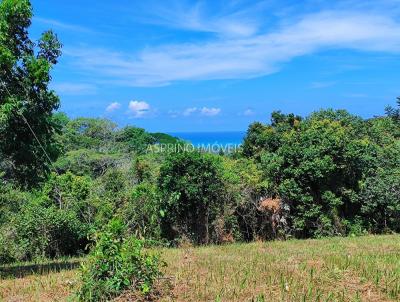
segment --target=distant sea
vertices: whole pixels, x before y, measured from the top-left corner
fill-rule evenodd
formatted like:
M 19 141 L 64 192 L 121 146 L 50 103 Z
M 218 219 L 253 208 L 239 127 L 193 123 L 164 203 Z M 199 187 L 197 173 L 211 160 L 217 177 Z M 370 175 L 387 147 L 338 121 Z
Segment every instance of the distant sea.
M 182 139 L 183 140 L 190 142 L 195 146 L 218 144 L 219 145 L 237 145 L 242 144 L 243 139 L 246 133 L 245 131 L 230 131 L 228 132 L 184 132 L 168 133 L 171 135 Z

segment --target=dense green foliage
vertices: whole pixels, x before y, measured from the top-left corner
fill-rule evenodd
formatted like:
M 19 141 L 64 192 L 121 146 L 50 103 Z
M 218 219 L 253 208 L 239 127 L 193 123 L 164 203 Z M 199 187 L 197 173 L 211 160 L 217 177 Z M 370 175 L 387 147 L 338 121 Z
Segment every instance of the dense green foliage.
M 53 91 L 47 88 L 51 79 L 50 72 L 61 53 L 61 45 L 58 41 L 56 35 L 50 31 L 45 32 L 36 44 L 28 38 L 28 28 L 31 22 L 32 12 L 29 0 L 3 0 L 0 4 L 0 142 L 0 158 L 5 176 L 14 179 L 23 185 L 33 186 L 38 180 L 43 180 L 50 169 L 50 160 L 56 158 L 60 149 L 54 138 L 54 134 L 59 127 L 52 118 L 52 112 L 59 107 L 59 100 Z M 36 138 L 29 128 L 30 126 L 35 132 Z
M 364 218 L 366 227 L 374 233 L 394 231 L 400 233 L 400 173 L 399 169 L 387 170 L 379 170 L 377 174 L 366 179 L 362 185 L 358 201 L 361 205 L 361 214 Z
M 288 235 L 299 237 L 338 235 L 344 235 L 350 232 L 354 223 L 361 223 L 369 231 L 379 232 L 397 229 L 393 224 L 391 228 L 381 228 L 379 220 L 373 222 L 366 220 L 367 209 L 371 209 L 371 204 L 379 203 L 379 193 L 392 189 L 399 175 L 392 170 L 398 168 L 398 149 L 399 145 L 398 126 L 391 116 L 387 118 L 377 118 L 365 121 L 344 111 L 323 110 L 315 113 L 303 120 L 298 119 L 291 123 L 292 116 L 283 117 L 276 121 L 276 112 L 271 125 L 254 124 L 250 126 L 244 147 L 244 154 L 253 158 L 258 162 L 266 179 L 270 184 L 270 195 L 279 197 L 286 212 L 281 214 L 289 221 Z M 390 215 L 397 215 L 399 200 L 394 193 L 389 198 L 394 212 Z M 388 174 L 393 178 L 383 180 L 381 170 Z M 373 210 L 368 214 L 373 217 Z M 378 183 L 373 180 L 382 179 Z
M 79 301 L 108 301 L 119 294 L 126 289 L 140 290 L 144 294 L 148 294 L 150 291 L 155 279 L 161 275 L 159 269 L 160 259 L 155 255 L 146 254 L 143 250 L 143 245 L 141 241 L 133 237 L 126 237 L 124 233 L 125 231 L 122 221 L 113 218 L 108 224 L 102 232 L 95 235 L 95 245 L 84 264 L 82 264 L 81 275 L 82 284 L 78 294 Z
M 71 119 L 59 113 L 54 117 L 62 127 L 55 139 L 64 149 L 54 165 L 56 172 L 50 174 L 32 190 L 26 190 L 10 177 L 1 178 L 0 199 L 0 240 L 2 244 L 0 257 L 3 262 L 81 253 L 90 241 L 88 235 L 104 226 L 112 217 L 119 217 L 127 227 L 127 232 L 151 244 L 156 243 L 174 245 L 185 239 L 197 244 L 218 243 L 246 240 L 296 237 L 300 238 L 325 236 L 399 231 L 400 143 L 400 126 L 392 116 L 364 120 L 345 111 L 321 110 L 305 118 L 273 112 L 271 124 L 255 123 L 250 126 L 241 152 L 223 155 L 207 153 L 203 151 L 177 152 L 149 152 L 146 146 L 157 144 L 160 137 L 179 143 L 175 138 L 160 135 L 156 138 L 142 129 L 131 127 L 120 129 L 111 122 L 103 119 Z
M 223 191 L 222 168 L 219 163 L 217 158 L 210 154 L 202 154 L 199 152 L 185 152 L 172 154 L 167 158 L 161 169 L 160 178 L 160 189 L 163 194 L 165 204 L 164 204 L 166 215 L 164 224 L 167 229 L 166 233 L 169 234 L 175 232 L 180 235 L 185 235 L 195 242 L 208 244 L 210 241 L 210 224 L 223 209 Z

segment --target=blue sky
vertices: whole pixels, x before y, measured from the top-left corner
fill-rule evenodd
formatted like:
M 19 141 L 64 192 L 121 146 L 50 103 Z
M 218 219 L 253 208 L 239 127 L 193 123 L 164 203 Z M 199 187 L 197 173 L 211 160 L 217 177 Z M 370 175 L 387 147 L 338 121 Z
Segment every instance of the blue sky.
M 385 105 L 393 104 L 400 91 L 400 0 L 286 1 L 188 1 L 86 0 L 54 1 L 32 0 L 34 15 L 31 33 L 35 39 L 46 29 L 54 29 L 63 44 L 63 56 L 53 72 L 53 87 L 61 97 L 62 110 L 72 117 L 85 116 L 110 118 L 122 126 L 128 124 L 140 126 L 152 131 L 172 132 L 245 130 L 253 120 L 268 121 L 271 111 L 276 110 L 304 115 L 321 108 L 343 108 L 364 117 L 383 114 Z

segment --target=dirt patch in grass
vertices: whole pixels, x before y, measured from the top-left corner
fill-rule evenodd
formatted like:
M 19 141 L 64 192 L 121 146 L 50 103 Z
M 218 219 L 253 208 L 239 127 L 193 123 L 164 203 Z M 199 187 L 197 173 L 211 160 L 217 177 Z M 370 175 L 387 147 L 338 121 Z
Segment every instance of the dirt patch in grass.
M 78 274 L 79 273 L 76 270 L 57 272 L 51 274 L 41 275 L 31 275 L 23 278 L 0 280 L 0 301 L 15 302 L 34 302 L 67 301 L 68 298 L 74 290 L 77 284 Z
M 148 302 L 159 301 L 162 299 L 170 299 L 175 302 L 173 294 L 173 284 L 170 278 L 159 278 L 155 283 L 151 294 L 145 295 L 137 291 L 133 290 L 128 290 L 116 298 L 111 301 L 116 302 L 129 302 L 133 301 L 138 302 Z
M 353 272 L 348 271 L 344 274 L 344 278 L 341 281 L 339 286 L 341 286 L 346 289 L 346 291 L 352 294 L 352 296 L 359 297 L 362 301 L 375 302 L 388 302 L 393 301 L 385 296 L 371 281 L 362 282 L 360 277 L 359 277 Z

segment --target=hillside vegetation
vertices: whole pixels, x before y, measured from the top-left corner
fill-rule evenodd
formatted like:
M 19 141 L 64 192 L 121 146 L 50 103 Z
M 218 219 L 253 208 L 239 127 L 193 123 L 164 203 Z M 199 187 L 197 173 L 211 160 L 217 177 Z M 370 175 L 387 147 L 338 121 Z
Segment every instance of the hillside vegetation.
M 345 282 L 353 280 L 356 287 L 365 282 L 372 282 L 371 295 L 398 296 L 398 287 L 395 246 L 384 242 L 388 238 L 396 242 L 396 237 L 370 238 L 371 246 L 353 259 L 350 241 L 324 239 L 327 247 L 321 247 L 317 241 L 239 245 L 246 242 L 397 233 L 400 229 L 400 107 L 387 107 L 385 115 L 365 120 L 344 110 L 323 109 L 304 117 L 274 111 L 269 121 L 251 123 L 241 149 L 225 154 L 190 148 L 154 148 L 162 145 L 187 146 L 186 142 L 162 133 L 150 133 L 134 125 L 121 128 L 110 120 L 97 118 L 71 118 L 58 111 L 61 102 L 55 92 L 49 88 L 52 71 L 61 56 L 62 45 L 53 31 L 45 31 L 38 41 L 32 41 L 28 35 L 33 13 L 29 0 L 2 0 L 0 6 L 0 263 L 5 264 L 68 257 L 85 257 L 77 295 L 81 301 L 102 301 L 111 299 L 128 290 L 151 297 L 164 268 L 156 247 L 205 246 L 186 255 L 190 266 L 183 266 L 182 275 L 176 275 L 175 288 L 179 288 L 195 276 L 197 282 L 189 284 L 191 298 L 215 299 L 219 296 L 235 300 L 267 291 L 266 284 L 270 286 L 270 294 L 277 298 L 298 298 L 302 295 L 318 297 L 319 284 L 323 284 L 321 295 L 328 300 L 330 294 L 339 299 Z M 169 266 L 164 273 L 171 274 L 177 264 L 173 258 L 181 259 L 186 250 L 166 250 L 165 257 Z M 315 270 L 301 261 L 311 261 L 313 251 L 306 247 L 315 243 L 322 254 L 321 263 L 315 263 Z M 388 267 L 388 271 L 377 273 L 371 265 L 374 261 Z M 225 281 L 233 287 L 229 293 L 219 288 Z M 205 247 L 227 243 L 238 243 L 230 247 Z M 382 250 L 378 248 L 380 240 L 392 248 Z M 345 289 L 352 297 L 362 290 Z M 364 239 L 354 240 L 356 251 Z M 227 264 L 222 267 L 217 264 L 218 259 Z M 293 249 L 298 251 L 283 251 L 285 246 Z M 326 287 L 331 280 L 336 280 L 330 288 Z M 336 265 L 340 272 L 336 279 Z

